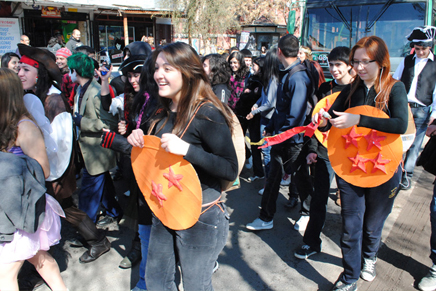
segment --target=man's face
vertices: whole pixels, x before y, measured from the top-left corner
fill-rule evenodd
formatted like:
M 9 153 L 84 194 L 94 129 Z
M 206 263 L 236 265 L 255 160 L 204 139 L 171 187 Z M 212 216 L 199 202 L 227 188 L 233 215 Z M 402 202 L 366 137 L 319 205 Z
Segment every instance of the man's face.
M 416 56 L 419 58 L 427 58 L 429 55 L 430 51 L 430 47 L 426 47 L 417 45 L 414 45 Z
M 20 39 L 20 43 L 27 45 L 31 44 L 30 43 L 30 39 L 26 36 L 22 36 Z
M 79 40 L 81 36 L 81 34 L 79 30 L 74 30 L 72 34 L 73 38 L 77 40 Z

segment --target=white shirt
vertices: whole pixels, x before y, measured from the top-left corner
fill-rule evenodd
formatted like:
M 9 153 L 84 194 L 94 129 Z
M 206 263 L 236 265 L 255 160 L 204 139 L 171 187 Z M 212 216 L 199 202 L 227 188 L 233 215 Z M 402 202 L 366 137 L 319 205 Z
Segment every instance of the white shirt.
M 427 58 L 419 58 L 415 56 L 413 57 L 415 60 L 414 73 L 414 77 L 411 84 L 408 94 L 408 103 L 416 103 L 425 106 L 427 106 L 416 98 L 416 93 L 418 77 L 421 72 L 429 59 L 434 61 L 434 56 L 431 50 Z M 404 59 L 399 65 L 393 76 L 394 79 L 400 80 L 404 70 Z M 436 119 L 436 85 L 433 91 L 433 101 L 431 105 L 432 109 L 431 117 Z

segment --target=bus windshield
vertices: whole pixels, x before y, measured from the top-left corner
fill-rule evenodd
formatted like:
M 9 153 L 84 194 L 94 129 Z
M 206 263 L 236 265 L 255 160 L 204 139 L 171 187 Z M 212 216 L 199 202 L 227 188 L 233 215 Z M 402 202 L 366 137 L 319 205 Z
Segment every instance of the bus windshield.
M 310 47 L 315 51 L 328 52 L 335 47 L 340 46 L 352 47 L 362 37 L 375 35 L 380 37 L 386 42 L 391 57 L 401 57 L 409 54 L 410 48 L 405 37 L 412 31 L 414 27 L 425 25 L 426 1 L 409 3 L 405 2 L 401 3 L 393 3 L 387 7 L 381 4 L 367 4 L 348 6 L 336 6 L 332 4 L 324 8 L 307 8 L 306 12 L 304 25 L 305 29 L 302 39 L 302 44 Z M 386 7 L 388 8 L 383 12 Z

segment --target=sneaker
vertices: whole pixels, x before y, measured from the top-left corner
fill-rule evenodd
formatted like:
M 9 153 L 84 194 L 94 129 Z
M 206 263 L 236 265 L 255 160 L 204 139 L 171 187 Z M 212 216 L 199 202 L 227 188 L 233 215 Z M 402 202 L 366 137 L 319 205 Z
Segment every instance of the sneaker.
M 286 202 L 285 207 L 288 208 L 293 208 L 297 206 L 298 202 L 298 198 L 294 197 L 290 197 L 288 201 Z
M 213 269 L 213 273 L 214 273 L 219 269 L 219 265 L 218 261 L 215 261 Z
M 333 288 L 330 290 L 335 291 L 355 291 L 357 290 L 357 286 L 356 282 L 354 282 L 350 284 L 346 284 L 339 280 L 335 283 L 335 284 Z
M 295 230 L 300 231 L 305 231 L 310 217 L 307 215 L 302 215 L 299 220 L 295 223 L 294 228 Z
M 247 180 L 250 182 L 253 182 L 258 179 L 263 179 L 264 177 L 265 176 L 259 177 L 261 176 L 251 176 L 253 177 L 249 177 Z
M 361 272 L 360 277 L 364 280 L 369 282 L 373 281 L 376 276 L 376 272 L 375 268 L 377 259 L 376 257 L 374 258 L 364 258 L 363 266 Z
M 258 191 L 258 193 L 259 195 L 263 195 L 265 189 L 263 187 L 262 189 Z
M 256 218 L 253 222 L 246 225 L 246 228 L 250 230 L 263 230 L 272 229 L 273 227 L 273 221 L 268 222 L 264 221 L 259 218 Z
M 436 289 L 436 265 L 433 265 L 426 276 L 422 278 L 418 285 L 418 289 L 424 291 L 431 291 Z
M 301 248 L 294 253 L 294 256 L 300 259 L 306 259 L 310 256 L 319 252 L 313 249 L 308 245 L 303 245 Z
M 285 173 L 285 174 L 282 179 L 280 185 L 285 186 L 289 186 L 291 181 L 291 176 Z

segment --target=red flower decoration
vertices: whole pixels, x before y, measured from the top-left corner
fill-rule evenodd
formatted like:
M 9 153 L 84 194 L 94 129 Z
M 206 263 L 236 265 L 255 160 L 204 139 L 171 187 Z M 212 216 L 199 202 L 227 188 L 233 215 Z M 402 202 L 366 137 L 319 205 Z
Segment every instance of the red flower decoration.
M 375 159 L 369 160 L 370 162 L 374 163 L 374 167 L 373 168 L 372 173 L 375 173 L 378 169 L 386 174 L 387 173 L 386 170 L 385 165 L 389 163 L 392 160 L 386 159 L 385 161 L 382 157 L 381 153 L 379 153 Z
M 352 144 L 357 148 L 358 148 L 357 139 L 363 136 L 361 135 L 363 134 L 357 134 L 355 130 L 356 126 L 353 126 L 349 134 L 346 135 L 342 135 L 342 136 L 345 140 L 345 149 L 346 149 Z
M 387 138 L 388 137 L 384 136 L 381 136 L 377 135 L 377 131 L 373 129 L 368 135 L 364 136 L 368 143 L 367 150 L 368 151 L 374 146 L 381 150 L 381 143 L 379 143 Z
M 163 187 L 162 184 L 155 185 L 157 184 L 153 181 L 152 182 L 152 190 L 151 194 L 157 198 L 159 202 L 160 206 L 163 206 L 163 202 L 161 201 L 166 201 L 167 199 L 165 195 L 162 192 Z
M 358 152 L 355 157 L 348 157 L 353 163 L 352 167 L 351 168 L 350 173 L 353 172 L 358 169 L 362 170 L 365 173 L 367 173 L 366 169 L 365 164 L 368 160 L 369 159 L 363 158 L 361 155 L 360 157 Z
M 171 188 L 173 186 L 177 187 L 180 191 L 183 191 L 183 189 L 179 181 L 183 178 L 183 175 L 179 174 L 175 174 L 170 165 L 169 167 L 169 173 L 164 173 L 163 175 L 169 182 L 168 184 L 168 188 Z

